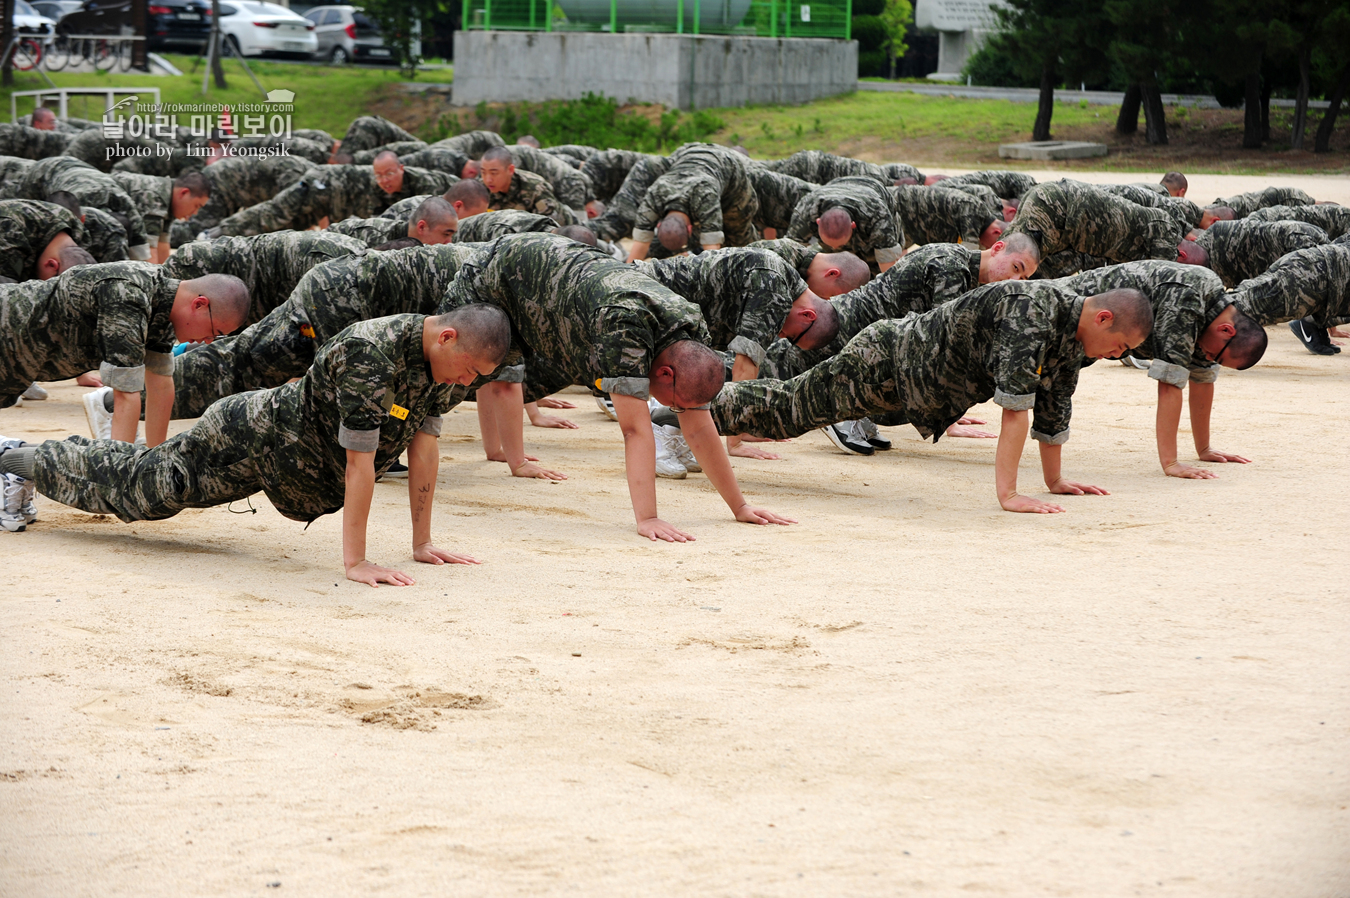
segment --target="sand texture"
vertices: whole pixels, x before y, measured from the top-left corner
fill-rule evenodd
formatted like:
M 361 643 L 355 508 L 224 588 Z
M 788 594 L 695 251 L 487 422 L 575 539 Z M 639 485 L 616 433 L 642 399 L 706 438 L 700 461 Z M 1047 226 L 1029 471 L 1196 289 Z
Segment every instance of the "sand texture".
M 1344 898 L 1350 891 L 1350 577 L 1346 570 L 1350 355 L 1313 357 L 1280 325 L 1260 366 L 1220 377 L 1214 417 L 1215 446 L 1254 458 L 1251 466 L 1215 465 L 1221 479 L 1189 482 L 1161 476 L 1154 446 L 1155 383 L 1144 372 L 1103 361 L 1082 372 L 1065 474 L 1112 490 L 1109 497 L 1065 497 L 1068 514 L 1038 517 L 1000 512 L 993 493 L 993 440 L 920 441 L 912 427 L 888 429 L 896 448 L 867 459 L 842 455 L 818 432 L 781 445 L 782 461 L 734 461 L 749 498 L 802 521 L 789 529 L 735 524 L 703 475 L 657 485 L 663 517 L 699 537 L 692 545 L 647 544 L 632 531 L 619 429 L 577 392 L 576 432 L 526 427 L 527 449 L 572 476 L 566 483 L 516 480 L 482 456 L 472 404 L 447 417 L 433 528 L 440 546 L 476 554 L 483 566 L 428 567 L 410 562 L 407 487 L 377 484 L 368 554 L 419 577 L 416 587 L 371 589 L 341 579 L 339 516 L 302 528 L 255 497 L 256 514 L 196 510 L 163 522 L 126 525 L 39 500 L 40 522 L 24 534 L 0 534 L 0 896 L 475 895 L 1173 895 L 1224 898 Z M 39 439 L 86 432 L 77 386 L 57 384 L 50 400 L 0 412 L 0 433 Z M 1280 177 L 1275 183 L 1317 182 L 1318 195 L 1350 201 L 1347 181 Z M 1023 491 L 1046 496 L 1032 446 L 1020 472 Z M 1194 457 L 1183 415 L 1181 460 Z M 973 409 L 997 430 L 997 407 Z

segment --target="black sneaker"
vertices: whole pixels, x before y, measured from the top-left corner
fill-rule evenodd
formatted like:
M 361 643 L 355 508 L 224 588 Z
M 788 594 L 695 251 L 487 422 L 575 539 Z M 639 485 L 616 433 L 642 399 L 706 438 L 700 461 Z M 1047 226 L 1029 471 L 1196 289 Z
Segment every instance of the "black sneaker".
M 819 428 L 835 445 L 846 453 L 867 456 L 874 455 L 875 449 L 867 441 L 856 421 L 850 421 Z
M 395 461 L 384 474 L 380 479 L 408 479 L 408 467 L 400 462 Z
M 892 449 L 892 441 L 881 434 L 873 421 L 869 418 L 862 418 L 858 423 L 861 434 L 869 445 L 876 451 L 885 451 Z
M 1289 322 L 1289 328 L 1309 352 L 1320 355 L 1332 355 L 1340 352 L 1340 348 L 1332 345 L 1326 328 L 1319 328 L 1315 326 L 1310 317 Z

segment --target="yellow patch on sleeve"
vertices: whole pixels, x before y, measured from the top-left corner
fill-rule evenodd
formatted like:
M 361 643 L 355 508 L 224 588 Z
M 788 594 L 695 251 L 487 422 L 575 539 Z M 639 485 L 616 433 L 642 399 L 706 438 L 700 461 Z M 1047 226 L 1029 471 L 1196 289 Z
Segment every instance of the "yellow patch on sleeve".
M 603 389 L 601 385 L 602 383 L 602 379 L 598 377 L 595 381 L 595 385 L 596 389 Z
M 314 330 L 310 324 L 304 324 L 300 326 L 300 331 L 303 335 L 312 339 L 316 339 L 316 335 Z
M 396 404 L 392 404 L 388 414 L 401 420 L 406 420 L 410 411 Z

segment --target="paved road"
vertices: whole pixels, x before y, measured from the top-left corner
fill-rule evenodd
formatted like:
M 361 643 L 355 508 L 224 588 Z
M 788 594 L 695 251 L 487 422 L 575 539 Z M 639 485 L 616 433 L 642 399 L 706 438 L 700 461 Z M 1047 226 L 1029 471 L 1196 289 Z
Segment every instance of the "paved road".
M 966 98 L 998 99 L 1014 102 L 1039 103 L 1039 90 L 1032 88 L 1011 88 L 968 86 L 955 83 L 927 83 L 859 81 L 858 89 L 864 91 L 891 92 L 909 92 L 933 96 L 952 96 Z M 1056 90 L 1055 100 L 1062 103 L 1079 103 L 1085 99 L 1089 105 L 1120 106 L 1124 96 L 1122 92 L 1100 91 Z M 1214 109 L 1221 108 L 1214 96 L 1196 95 L 1162 94 L 1163 105 Z M 1288 99 L 1271 99 L 1271 106 L 1292 108 L 1296 102 Z M 1326 109 L 1329 104 L 1325 101 L 1310 101 L 1309 108 Z

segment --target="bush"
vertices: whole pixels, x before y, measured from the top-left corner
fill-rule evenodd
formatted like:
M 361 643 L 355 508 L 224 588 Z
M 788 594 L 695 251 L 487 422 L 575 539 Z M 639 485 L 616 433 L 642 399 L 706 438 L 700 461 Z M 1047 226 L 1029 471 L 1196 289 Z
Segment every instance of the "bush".
M 663 111 L 655 124 L 649 117 L 630 111 L 621 112 L 617 100 L 589 93 L 580 100 L 509 104 L 493 110 L 481 102 L 472 115 L 443 115 L 423 133 L 429 142 L 479 128 L 495 130 L 511 143 L 524 134 L 534 134 L 544 146 L 576 143 L 599 147 L 655 152 L 676 147 L 687 142 L 702 140 L 724 127 L 724 122 L 712 113 L 698 110 L 686 117 L 677 110 Z
M 854 16 L 852 20 L 852 38 L 858 42 L 860 55 L 864 52 L 880 50 L 887 37 L 885 26 L 880 16 Z
M 883 12 L 885 5 L 885 0 L 854 0 L 852 7 L 852 14 L 855 18 L 855 29 L 857 17 L 866 16 L 879 16 Z
M 1038 81 L 1018 74 L 1012 52 L 1001 44 L 996 38 L 991 38 L 968 58 L 962 70 L 962 75 L 968 77 L 974 85 L 1004 87 L 1039 87 Z
M 859 77 L 889 77 L 889 65 L 885 51 L 880 50 L 864 51 L 860 50 L 858 54 L 858 71 Z

